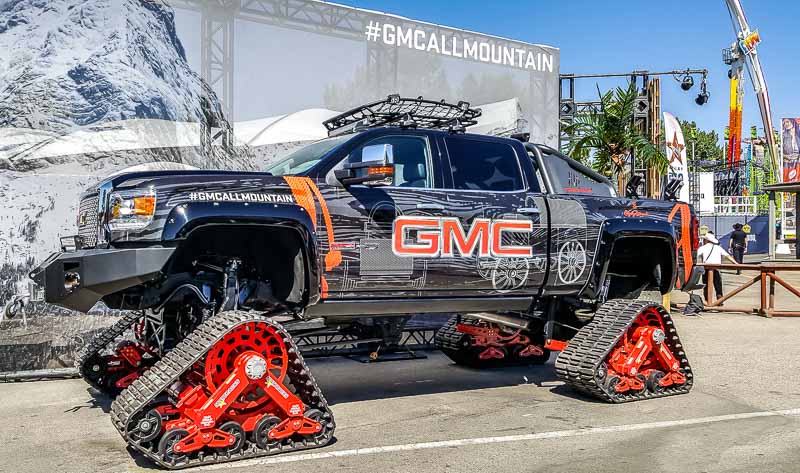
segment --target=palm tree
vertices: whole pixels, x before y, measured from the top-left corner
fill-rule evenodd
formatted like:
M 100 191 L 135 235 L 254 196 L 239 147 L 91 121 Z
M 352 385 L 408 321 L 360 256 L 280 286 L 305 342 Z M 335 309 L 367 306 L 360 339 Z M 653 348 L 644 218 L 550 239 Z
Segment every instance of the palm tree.
M 570 156 L 590 161 L 595 170 L 603 174 L 616 179 L 619 193 L 623 196 L 628 173 L 627 159 L 633 150 L 638 167 L 652 167 L 662 174 L 666 172 L 668 161 L 662 152 L 648 140 L 634 124 L 634 115 L 637 92 L 635 84 L 631 83 L 627 88 L 619 87 L 602 95 L 598 87 L 600 105 L 587 113 L 576 116 L 574 122 L 563 129 L 570 138 L 568 150 Z

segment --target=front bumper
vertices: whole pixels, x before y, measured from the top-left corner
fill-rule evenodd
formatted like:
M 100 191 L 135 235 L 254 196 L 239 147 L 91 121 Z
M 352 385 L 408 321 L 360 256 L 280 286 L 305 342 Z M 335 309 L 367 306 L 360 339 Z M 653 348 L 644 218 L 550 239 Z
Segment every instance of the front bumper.
M 45 301 L 56 305 L 83 312 L 90 310 L 99 300 L 105 296 L 155 279 L 174 252 L 175 248 L 157 248 L 116 249 L 98 249 L 82 250 L 54 253 L 30 273 L 30 278 L 44 289 Z M 69 289 L 65 283 L 68 279 L 78 283 Z

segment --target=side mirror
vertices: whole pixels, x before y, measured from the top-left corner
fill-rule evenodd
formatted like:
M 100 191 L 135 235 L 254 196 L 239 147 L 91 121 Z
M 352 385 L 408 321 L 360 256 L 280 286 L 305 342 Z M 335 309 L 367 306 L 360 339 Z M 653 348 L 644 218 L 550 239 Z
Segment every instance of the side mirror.
M 394 168 L 393 163 L 393 148 L 391 144 L 368 145 L 362 148 L 361 153 L 362 160 L 359 162 L 347 162 L 342 169 L 335 171 L 335 176 L 340 183 L 345 186 L 356 184 L 373 185 L 390 185 L 393 177 Z

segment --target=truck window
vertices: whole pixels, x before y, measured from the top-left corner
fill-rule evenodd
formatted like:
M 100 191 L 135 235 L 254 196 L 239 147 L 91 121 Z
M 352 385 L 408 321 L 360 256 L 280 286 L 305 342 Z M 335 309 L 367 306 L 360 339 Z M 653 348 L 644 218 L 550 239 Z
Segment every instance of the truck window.
M 350 136 L 339 136 L 341 137 L 326 138 L 303 147 L 291 153 L 265 170 L 277 176 L 301 174 L 317 164 L 325 155 L 336 147 L 348 140 Z
M 433 188 L 433 182 L 431 170 L 429 146 L 426 138 L 419 136 L 383 136 L 370 141 L 353 150 L 343 162 L 361 162 L 365 149 L 370 153 L 377 146 L 388 145 L 393 164 L 393 176 L 391 185 L 398 187 L 423 188 Z
M 543 161 L 549 177 L 554 188 L 552 192 L 563 194 L 581 194 L 603 196 L 614 196 L 615 192 L 610 186 L 587 175 L 570 165 L 570 162 L 556 155 L 545 155 Z
M 445 140 L 450 162 L 454 189 L 498 191 L 508 191 L 523 190 L 524 186 L 517 156 L 512 146 L 506 143 L 476 139 L 458 136 L 447 136 Z

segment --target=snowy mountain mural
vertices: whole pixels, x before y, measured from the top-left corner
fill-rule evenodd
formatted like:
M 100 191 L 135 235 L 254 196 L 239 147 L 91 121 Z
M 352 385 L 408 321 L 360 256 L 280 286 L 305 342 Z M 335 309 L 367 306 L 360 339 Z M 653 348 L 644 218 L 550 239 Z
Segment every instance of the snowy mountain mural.
M 131 166 L 165 161 L 205 168 L 253 169 L 250 156 L 244 148 L 233 149 L 214 142 L 214 135 L 232 135 L 232 129 L 214 92 L 189 65 L 175 26 L 173 9 L 162 0 L 0 0 L 0 196 L 6 204 L 0 208 L 0 262 L 4 270 L 0 287 L 0 307 L 13 291 L 24 292 L 30 266 L 58 249 L 58 237 L 73 234 L 78 197 L 82 191 L 105 176 Z
M 160 166 L 188 165 L 205 168 L 253 169 L 247 149 L 221 146 L 216 136 L 232 136 L 232 129 L 214 92 L 187 63 L 185 51 L 176 33 L 173 10 L 163 0 L 0 0 L 0 198 L 5 203 L 0 208 L 0 309 L 19 309 L 18 298 L 28 292 L 28 272 L 51 252 L 58 250 L 59 237 L 74 234 L 78 199 L 83 190 L 108 175 L 132 166 L 152 166 L 154 162 L 168 162 Z M 114 313 L 102 311 L 84 315 L 35 302 L 22 309 L 30 316 L 7 319 L 16 310 L 0 311 L 0 371 L 68 366 L 72 355 L 92 332 L 115 321 Z
M 188 65 L 184 48 L 176 34 L 173 9 L 160 0 L 3 0 L 0 6 L 0 74 L 0 126 L 63 132 L 75 127 L 136 118 L 201 123 L 211 127 L 225 127 L 227 122 L 213 92 Z

